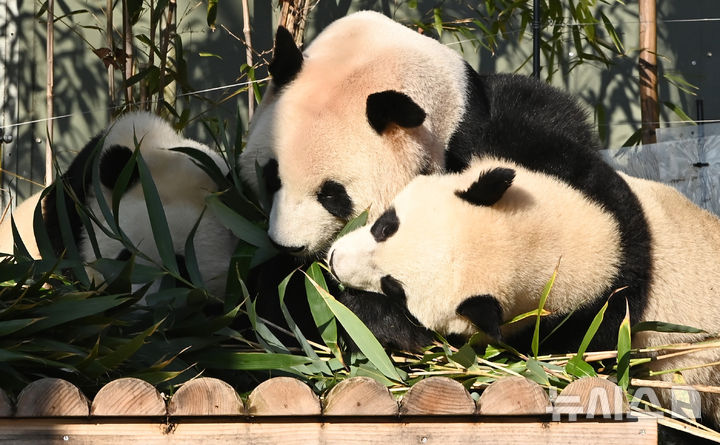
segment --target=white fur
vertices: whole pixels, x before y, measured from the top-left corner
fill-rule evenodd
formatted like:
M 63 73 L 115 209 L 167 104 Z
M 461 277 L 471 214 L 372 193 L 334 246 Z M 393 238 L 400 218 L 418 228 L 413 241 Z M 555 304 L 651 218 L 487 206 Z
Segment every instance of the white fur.
M 269 235 L 274 241 L 287 246 L 306 246 L 312 254 L 326 249 L 343 224 L 318 204 L 316 194 L 325 179 L 336 180 L 345 186 L 354 204 L 354 216 L 369 207 L 371 217 L 377 216 L 397 193 L 416 173 L 424 159 L 429 159 L 431 169 L 439 170 L 444 164 L 444 150 L 466 107 L 464 92 L 466 83 L 463 60 L 457 53 L 434 40 L 409 29 L 378 13 L 366 11 L 349 15 L 328 26 L 307 48 L 302 70 L 292 82 L 277 93 L 267 93 L 251 125 L 247 146 L 240 159 L 240 175 L 257 190 L 256 163 L 263 167 L 270 158 L 278 160 L 282 188 L 275 197 L 269 223 Z M 410 129 L 392 127 L 379 136 L 366 121 L 366 99 L 371 93 L 393 90 L 405 93 L 426 111 L 427 118 L 421 127 Z

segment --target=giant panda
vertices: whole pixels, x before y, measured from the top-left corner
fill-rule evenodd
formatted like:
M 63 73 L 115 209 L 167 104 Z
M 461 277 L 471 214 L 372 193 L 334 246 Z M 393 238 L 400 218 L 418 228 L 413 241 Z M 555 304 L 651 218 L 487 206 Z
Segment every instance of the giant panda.
M 344 285 L 381 293 L 405 305 L 423 325 L 442 333 L 468 335 L 480 330 L 523 351 L 529 350 L 534 318 L 511 324 L 502 324 L 516 316 L 537 309 L 541 292 L 557 267 L 557 276 L 544 308 L 552 314 L 542 318 L 540 338 L 547 336 L 571 311 L 604 304 L 612 294 L 624 304 L 607 307 L 606 320 L 625 316 L 625 301 L 635 297 L 629 291 L 637 286 L 624 270 L 623 251 L 633 248 L 623 239 L 621 221 L 586 194 L 545 173 L 532 171 L 513 162 L 489 157 L 476 160 L 463 173 L 416 177 L 376 221 L 337 240 L 329 250 L 328 262 L 333 272 Z M 709 334 L 639 332 L 632 337 L 633 348 L 699 341 L 720 332 L 720 307 L 717 303 L 720 290 L 720 219 L 693 204 L 673 188 L 659 183 L 622 175 L 640 202 L 650 227 L 652 260 L 646 304 L 640 308 L 629 306 L 631 325 L 643 321 L 660 321 L 701 328 Z M 591 320 L 584 325 L 564 324 L 542 344 L 543 352 L 575 352 Z M 673 369 L 720 361 L 720 350 L 715 348 L 656 362 L 652 366 Z M 681 372 L 689 384 L 720 385 L 720 368 L 716 365 Z M 603 321 L 598 332 L 601 348 L 616 349 L 618 327 Z M 717 397 L 703 396 L 703 417 L 720 426 L 720 402 Z
M 302 54 L 287 31 L 278 28 L 270 72 L 273 79 L 252 122 L 245 149 L 240 158 L 240 175 L 259 196 L 263 186 L 272 198 L 268 234 L 280 251 L 303 258 L 322 257 L 340 229 L 352 218 L 367 209 L 371 219 L 377 217 L 399 190 L 415 176 L 444 171 L 462 171 L 475 153 L 504 157 L 535 171 L 547 173 L 583 191 L 588 198 L 603 206 L 617 220 L 626 249 L 621 256 L 622 269 L 634 286 L 630 305 L 641 311 L 646 298 L 650 266 L 650 237 L 641 206 L 622 178 L 597 155 L 598 143 L 585 113 L 572 96 L 526 76 L 501 74 L 479 75 L 453 50 L 376 12 L 362 11 L 337 20 L 320 33 Z M 433 337 L 413 323 L 410 316 L 378 295 L 343 293 L 338 297 L 380 338 L 392 340 L 402 325 L 422 340 L 398 345 L 402 349 L 413 349 Z M 586 314 L 594 314 L 596 307 L 589 307 Z M 269 294 L 264 300 L 277 299 Z
M 151 113 L 133 112 L 122 116 L 80 150 L 56 185 L 64 184 L 100 221 L 105 221 L 92 182 L 94 153 L 99 156 L 98 171 L 103 196 L 108 206 L 112 206 L 112 192 L 119 175 L 131 156 L 137 144 L 158 191 L 168 223 L 179 268 L 183 272 L 186 239 L 205 207 L 205 196 L 218 190 L 218 185 L 191 157 L 171 148 L 191 148 L 201 151 L 212 160 L 224 175 L 229 169 L 220 155 L 205 145 L 181 136 L 163 119 Z M 236 242 L 231 232 L 209 211 L 205 211 L 195 233 L 194 243 L 199 271 L 207 290 L 221 297 L 225 289 L 227 270 Z M 138 172 L 136 168 L 120 201 L 118 225 L 128 238 L 148 258 L 136 257 L 138 263 L 162 263 L 154 238 Z M 23 202 L 12 213 L 24 244 L 33 257 L 40 258 L 33 231 L 33 213 L 42 193 L 37 193 Z M 69 193 L 65 193 L 66 209 L 73 231 L 72 236 L 82 259 L 92 263 L 96 258 L 87 229 L 83 224 Z M 51 192 L 42 201 L 43 220 L 56 255 L 61 255 L 66 248 L 60 229 L 56 194 Z M 93 222 L 93 231 L 102 258 L 125 259 L 131 255 L 122 242 L 108 234 Z M 13 240 L 9 215 L 0 225 L 0 252 L 13 254 Z M 100 282 L 101 276 L 89 269 L 92 277 Z

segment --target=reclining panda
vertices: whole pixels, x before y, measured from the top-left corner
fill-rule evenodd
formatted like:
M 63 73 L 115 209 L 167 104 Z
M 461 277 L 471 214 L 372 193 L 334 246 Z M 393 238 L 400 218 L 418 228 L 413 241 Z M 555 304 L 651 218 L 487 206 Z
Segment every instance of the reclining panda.
M 455 51 L 378 13 L 366 11 L 338 19 L 317 36 L 303 55 L 285 29 L 278 29 L 271 70 L 273 79 L 252 122 L 246 148 L 240 157 L 241 177 L 257 192 L 264 186 L 272 198 L 268 234 L 280 250 L 303 259 L 322 257 L 344 224 L 368 208 L 372 220 L 413 177 L 427 173 L 464 170 L 474 154 L 488 154 L 508 159 L 528 169 L 549 174 L 583 192 L 588 199 L 605 208 L 618 225 L 625 249 L 617 259 L 624 273 L 616 284 L 631 283 L 630 304 L 638 312 L 645 306 L 650 268 L 650 237 L 642 207 L 623 179 L 597 155 L 598 144 L 585 114 L 573 97 L 523 75 L 478 75 Z M 429 332 L 416 324 L 409 313 L 377 294 L 339 293 L 338 298 L 355 312 L 385 345 L 413 351 L 433 340 Z M 600 307 L 592 306 L 578 311 L 571 322 L 586 326 Z M 259 282 L 280 282 L 272 263 L 259 273 Z M 260 291 L 259 305 L 277 302 L 274 287 Z M 279 313 L 278 307 L 269 307 L 265 314 Z M 258 183 L 257 166 L 262 170 L 262 183 Z M 294 313 L 307 310 L 298 302 Z M 290 264 L 280 279 L 297 265 Z M 608 321 L 619 326 L 621 318 Z
M 405 306 L 423 325 L 442 333 L 467 336 L 480 330 L 523 351 L 529 350 L 533 320 L 504 325 L 515 316 L 537 309 L 543 288 L 558 266 L 557 276 L 544 308 L 552 314 L 542 318 L 540 338 L 544 338 L 572 311 L 604 304 L 609 298 L 622 304 L 609 305 L 604 319 L 625 317 L 625 301 L 636 297 L 629 291 L 640 286 L 629 278 L 621 256 L 631 247 L 623 238 L 621 224 L 608 209 L 550 175 L 532 171 L 506 160 L 486 158 L 474 162 L 464 173 L 418 177 L 405 188 L 379 218 L 372 223 L 341 238 L 330 248 L 328 261 L 336 277 L 347 286 L 381 293 Z M 639 200 L 650 227 L 652 256 L 646 265 L 649 282 L 645 305 L 639 309 L 630 305 L 630 322 L 660 321 L 701 328 L 708 334 L 640 332 L 632 337 L 633 347 L 642 348 L 674 343 L 695 342 L 720 333 L 720 219 L 696 206 L 670 186 L 622 175 Z M 588 326 L 565 323 L 542 344 L 543 351 L 575 352 Z M 655 362 L 652 367 L 670 369 L 720 362 L 720 349 L 714 348 Z M 720 385 L 720 370 L 717 365 L 681 371 L 688 384 Z M 617 327 L 604 321 L 596 335 L 595 346 L 615 350 Z M 717 395 L 703 395 L 703 418 L 720 427 L 720 400 Z
M 218 185 L 187 154 L 169 149 L 184 147 L 198 150 L 206 154 L 225 175 L 229 169 L 219 154 L 203 144 L 181 136 L 163 119 L 150 113 L 138 112 L 127 114 L 119 118 L 105 131 L 91 140 L 78 154 L 56 184 L 64 183 L 84 206 L 103 221 L 102 212 L 91 183 L 93 153 L 99 149 L 98 173 L 105 202 L 111 207 L 113 189 L 123 168 L 129 160 L 137 143 L 160 196 L 170 231 L 179 268 L 183 269 L 186 239 L 203 211 L 207 194 L 218 191 Z M 226 273 L 235 244 L 233 234 L 210 212 L 205 212 L 195 233 L 194 244 L 200 274 L 206 287 L 214 294 L 221 295 L 225 291 Z M 137 257 L 137 263 L 162 263 L 153 235 L 146 204 L 136 168 L 120 201 L 118 225 L 128 238 L 147 258 Z M 24 244 L 35 259 L 40 257 L 33 230 L 33 214 L 42 194 L 37 192 L 14 210 L 13 217 Z M 81 260 L 91 263 L 96 258 L 90 238 L 71 197 L 65 193 L 65 211 L 69 218 L 73 241 L 77 245 Z M 43 220 L 56 255 L 61 255 L 66 248 L 60 229 L 58 206 L 55 193 L 47 193 L 42 203 Z M 122 242 L 93 224 L 93 229 L 101 258 L 126 259 L 131 255 Z M 0 252 L 13 254 L 13 238 L 9 215 L 0 226 Z M 86 269 L 99 285 L 103 278 L 91 269 Z

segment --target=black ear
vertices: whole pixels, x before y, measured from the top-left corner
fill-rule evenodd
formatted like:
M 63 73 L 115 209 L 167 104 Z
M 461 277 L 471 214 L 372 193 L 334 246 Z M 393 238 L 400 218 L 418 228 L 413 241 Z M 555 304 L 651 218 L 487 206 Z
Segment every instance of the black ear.
M 133 153 L 131 149 L 125 146 L 119 145 L 113 145 L 105 150 L 100 159 L 99 166 L 99 177 L 102 184 L 109 189 L 113 190 L 120 174 L 125 166 L 131 158 Z M 127 185 L 127 189 L 133 186 L 139 179 L 139 173 L 136 165 L 133 170 L 131 177 Z
M 496 299 L 490 295 L 472 296 L 461 303 L 456 310 L 457 314 L 467 319 L 488 335 L 495 339 L 500 340 L 501 338 L 500 326 L 503 320 L 502 309 Z
M 301 69 L 303 62 L 303 57 L 302 53 L 297 46 L 290 32 L 285 28 L 281 26 L 277 29 L 273 54 L 273 58 L 269 65 L 269 71 L 273 78 L 274 85 L 279 88 L 287 84 L 293 80 Z
M 409 128 L 420 126 L 424 122 L 426 115 L 425 111 L 407 95 L 403 93 L 391 90 L 381 92 L 375 93 L 368 96 L 366 104 L 366 114 L 368 121 L 371 126 L 378 134 L 382 134 L 389 124 L 394 123 L 402 127 Z
M 506 190 L 510 187 L 515 176 L 515 172 L 513 169 L 497 167 L 491 170 L 482 172 L 479 176 L 478 180 L 471 185 L 466 191 L 456 191 L 456 195 L 462 199 L 472 204 L 480 206 L 491 206 L 501 199 Z

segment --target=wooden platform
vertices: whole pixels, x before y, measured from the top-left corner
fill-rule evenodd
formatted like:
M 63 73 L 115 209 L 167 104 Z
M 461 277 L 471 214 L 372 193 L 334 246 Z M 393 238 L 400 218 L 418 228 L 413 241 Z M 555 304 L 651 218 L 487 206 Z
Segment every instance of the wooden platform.
M 499 380 L 486 388 L 476 402 L 459 382 L 443 377 L 432 377 L 415 384 L 398 403 L 385 387 L 370 378 L 360 377 L 347 379 L 319 398 L 307 385 L 295 379 L 280 377 L 263 382 L 243 401 L 229 384 L 210 378 L 200 378 L 186 383 L 167 401 L 155 388 L 143 381 L 129 378 L 116 380 L 103 387 L 91 401 L 70 383 L 57 379 L 44 379 L 31 383 L 20 393 L 16 405 L 0 392 L 0 443 L 27 444 L 219 444 L 223 443 L 244 444 L 417 444 L 585 444 L 630 443 L 640 445 L 657 443 L 657 421 L 654 417 L 631 415 L 621 391 L 614 384 L 598 378 L 582 379 L 571 384 L 551 403 L 545 390 L 523 377 L 510 377 Z

